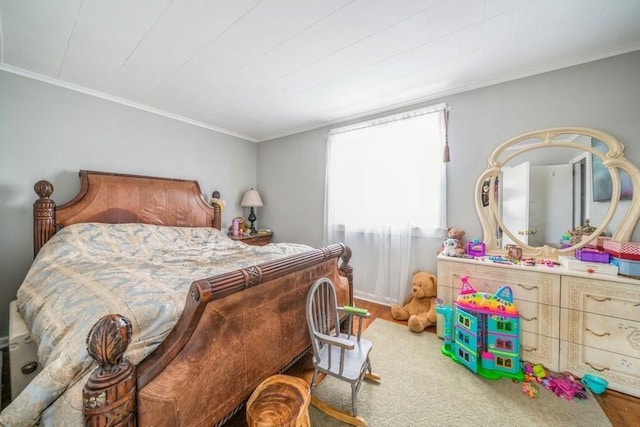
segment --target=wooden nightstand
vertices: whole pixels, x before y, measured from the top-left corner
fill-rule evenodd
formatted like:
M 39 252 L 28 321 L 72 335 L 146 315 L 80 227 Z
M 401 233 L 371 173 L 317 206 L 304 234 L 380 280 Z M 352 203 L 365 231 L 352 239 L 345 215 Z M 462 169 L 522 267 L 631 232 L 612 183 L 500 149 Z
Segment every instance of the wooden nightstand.
M 252 235 L 240 236 L 236 236 L 228 235 L 233 240 L 241 241 L 247 244 L 257 246 L 262 246 L 268 244 L 271 240 L 273 235 L 273 232 L 263 233 Z

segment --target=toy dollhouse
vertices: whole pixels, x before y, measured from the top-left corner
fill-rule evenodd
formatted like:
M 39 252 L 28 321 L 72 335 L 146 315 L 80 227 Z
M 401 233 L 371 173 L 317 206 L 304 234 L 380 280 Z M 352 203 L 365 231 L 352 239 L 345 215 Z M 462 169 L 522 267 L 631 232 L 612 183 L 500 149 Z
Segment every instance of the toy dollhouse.
M 500 287 L 495 294 L 490 294 L 476 291 L 469 282 L 466 276 L 461 277 L 462 287 L 460 293 L 452 307 L 439 304 L 436 309 L 444 320 L 442 353 L 448 356 L 477 374 L 490 379 L 506 377 L 522 380 L 523 376 L 520 365 L 519 342 L 519 314 L 513 302 L 512 289 L 508 286 Z

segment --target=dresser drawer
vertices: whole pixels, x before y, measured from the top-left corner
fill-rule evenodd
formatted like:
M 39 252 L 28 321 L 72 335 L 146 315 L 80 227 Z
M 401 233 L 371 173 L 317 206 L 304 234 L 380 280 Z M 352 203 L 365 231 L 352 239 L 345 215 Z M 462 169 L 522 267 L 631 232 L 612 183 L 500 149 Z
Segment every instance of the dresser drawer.
M 635 357 L 591 347 L 572 342 L 561 341 L 560 371 L 567 371 L 579 377 L 587 373 L 593 374 L 606 379 L 609 383 L 609 388 L 627 394 L 640 397 L 640 355 L 637 351 Z
M 521 269 L 494 267 L 479 263 L 471 264 L 438 260 L 438 287 L 443 289 L 443 295 L 438 297 L 442 297 L 445 304 L 450 304 L 458 295 L 461 288 L 461 276 L 467 276 L 472 286 L 479 292 L 493 293 L 505 285 L 511 286 L 516 306 L 522 301 L 526 301 L 538 304 L 545 304 L 558 307 L 560 302 L 559 294 L 560 282 L 560 276 Z
M 640 323 L 626 319 L 567 309 L 562 308 L 561 313 L 561 340 L 616 353 L 623 355 L 640 357 Z
M 576 277 L 562 276 L 562 287 L 561 306 L 568 309 L 598 314 L 606 316 L 640 322 L 640 286 L 635 285 Z

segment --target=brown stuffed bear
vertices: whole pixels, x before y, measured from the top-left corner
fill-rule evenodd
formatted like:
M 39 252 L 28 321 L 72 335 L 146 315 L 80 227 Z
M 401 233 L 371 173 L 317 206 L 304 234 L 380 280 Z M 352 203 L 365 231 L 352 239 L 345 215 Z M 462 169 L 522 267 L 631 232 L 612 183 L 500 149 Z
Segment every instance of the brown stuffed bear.
M 458 255 L 462 255 L 466 254 L 465 243 L 463 240 L 463 236 L 465 235 L 465 231 L 461 229 L 451 227 L 447 229 L 447 235 L 446 239 L 456 239 L 458 242 L 456 248 L 456 252 Z M 437 255 L 441 254 L 444 250 L 444 239 L 443 243 L 438 250 Z
M 414 273 L 412 280 L 412 295 L 404 306 L 396 305 L 391 306 L 392 317 L 397 320 L 408 320 L 409 329 L 414 332 L 422 332 L 428 326 L 435 324 L 437 320 L 436 313 L 437 279 L 434 275 L 427 272 L 418 271 Z

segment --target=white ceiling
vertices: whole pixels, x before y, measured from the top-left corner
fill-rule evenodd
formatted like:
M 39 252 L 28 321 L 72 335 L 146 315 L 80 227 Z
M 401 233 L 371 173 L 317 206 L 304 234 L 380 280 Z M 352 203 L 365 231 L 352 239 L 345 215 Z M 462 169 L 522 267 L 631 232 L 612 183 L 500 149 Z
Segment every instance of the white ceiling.
M 0 68 L 180 119 L 254 141 L 261 141 L 459 92 L 640 49 L 640 0 L 54 0 L 0 0 Z

